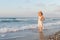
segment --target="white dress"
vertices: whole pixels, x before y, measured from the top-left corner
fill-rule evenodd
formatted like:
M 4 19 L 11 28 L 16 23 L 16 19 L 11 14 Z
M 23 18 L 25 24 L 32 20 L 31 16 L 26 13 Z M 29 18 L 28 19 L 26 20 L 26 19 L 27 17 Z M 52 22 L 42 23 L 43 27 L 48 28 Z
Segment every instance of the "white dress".
M 38 27 L 43 27 L 43 20 L 42 22 L 40 15 L 38 18 Z

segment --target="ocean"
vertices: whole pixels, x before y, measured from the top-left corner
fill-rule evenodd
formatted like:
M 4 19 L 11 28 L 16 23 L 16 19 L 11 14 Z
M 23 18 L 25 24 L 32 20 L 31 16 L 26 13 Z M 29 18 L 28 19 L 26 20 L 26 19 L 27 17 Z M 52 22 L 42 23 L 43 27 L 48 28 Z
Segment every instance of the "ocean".
M 38 18 L 36 17 L 15 17 L 17 18 L 10 17 L 12 18 L 6 17 L 7 18 L 4 17 L 2 18 L 0 18 L 0 40 L 39 40 L 38 29 L 37 31 L 38 24 L 37 26 L 38 22 L 37 24 L 38 21 Z M 59 31 L 60 29 L 60 18 L 58 17 L 49 17 L 44 19 L 46 20 L 43 22 L 44 27 L 43 31 L 46 32 L 43 34 L 49 35 L 54 33 L 55 32 Z M 46 31 L 46 29 L 47 29 L 47 30 Z

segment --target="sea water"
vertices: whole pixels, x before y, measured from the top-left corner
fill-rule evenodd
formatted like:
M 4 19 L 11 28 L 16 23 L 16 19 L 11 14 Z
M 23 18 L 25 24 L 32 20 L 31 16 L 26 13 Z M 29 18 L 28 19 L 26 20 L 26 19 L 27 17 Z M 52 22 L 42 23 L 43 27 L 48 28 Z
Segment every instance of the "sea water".
M 10 17 L 12 18 L 6 17 L 7 18 L 4 17 L 2 18 L 0 18 L 0 40 L 37 40 L 38 38 L 37 34 L 38 35 L 37 29 L 38 25 L 37 26 L 38 22 L 37 24 L 38 21 L 38 18 L 36 17 L 14 17 L 16 18 Z M 54 28 L 54 31 L 58 31 L 55 29 L 60 29 L 60 18 L 58 17 L 59 18 L 55 17 L 53 18 L 51 17 L 47 18 L 45 18 L 45 19 L 44 23 L 43 21 L 44 29 L 47 29 L 51 31 L 52 33 L 53 31 Z M 43 30 L 43 31 L 47 33 L 47 31 Z M 36 38 L 36 36 L 37 36 L 37 37 Z

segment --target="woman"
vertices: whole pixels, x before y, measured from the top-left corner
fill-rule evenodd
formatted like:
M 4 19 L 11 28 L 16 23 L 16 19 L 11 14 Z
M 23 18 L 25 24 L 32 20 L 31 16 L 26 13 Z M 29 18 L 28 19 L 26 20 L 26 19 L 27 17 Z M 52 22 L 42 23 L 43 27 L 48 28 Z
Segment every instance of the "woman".
M 41 10 L 38 14 L 38 28 L 39 32 L 42 32 L 43 28 L 43 24 L 44 18 L 42 11 Z

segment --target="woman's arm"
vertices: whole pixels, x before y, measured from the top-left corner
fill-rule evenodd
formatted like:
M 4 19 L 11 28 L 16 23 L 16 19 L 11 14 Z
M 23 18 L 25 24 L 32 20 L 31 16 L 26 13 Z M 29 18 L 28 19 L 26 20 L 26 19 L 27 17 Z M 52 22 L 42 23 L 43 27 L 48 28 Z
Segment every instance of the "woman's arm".
M 42 16 L 41 19 L 43 22 L 45 20 L 44 16 Z

